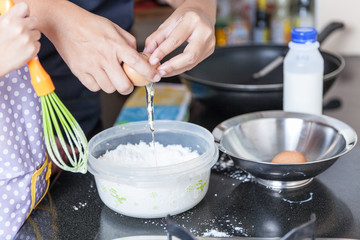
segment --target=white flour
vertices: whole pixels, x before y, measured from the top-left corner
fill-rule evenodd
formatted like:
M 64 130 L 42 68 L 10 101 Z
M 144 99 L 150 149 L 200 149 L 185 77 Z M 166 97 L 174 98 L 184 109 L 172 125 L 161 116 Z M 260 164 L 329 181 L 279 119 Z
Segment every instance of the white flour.
M 153 218 L 164 217 L 168 214 L 177 214 L 185 211 L 193 207 L 203 199 L 208 189 L 210 174 L 210 169 L 203 169 L 192 172 L 190 168 L 189 173 L 180 175 L 175 173 L 170 176 L 162 177 L 157 177 L 149 183 L 145 185 L 139 185 L 138 181 L 135 177 L 130 181 L 125 182 L 117 181 L 111 181 L 105 178 L 96 177 L 97 184 L 100 197 L 107 206 L 117 212 L 129 216 L 143 218 Z M 149 171 L 156 171 L 156 167 L 176 164 L 185 161 L 195 158 L 199 156 L 198 152 L 191 150 L 180 145 L 172 145 L 164 146 L 156 141 L 155 152 L 152 145 L 141 142 L 139 144 L 133 145 L 134 144 L 120 145 L 116 149 L 107 152 L 97 160 L 116 164 L 125 167 L 149 167 Z M 181 168 L 189 168 L 186 165 Z
M 211 230 L 206 230 L 208 231 L 204 233 L 203 236 L 206 237 L 229 237 L 231 236 L 227 234 L 227 233 L 219 231 L 214 229 L 209 229 Z
M 155 152 L 152 143 L 146 143 L 141 141 L 139 144 L 133 144 L 119 145 L 116 149 L 107 152 L 99 158 L 99 160 L 118 164 L 122 166 L 131 167 L 151 167 L 171 165 L 189 160 L 198 157 L 199 155 L 197 151 L 193 151 L 180 145 L 170 145 L 166 146 L 166 147 L 158 142 L 155 142 Z
M 74 205 L 73 208 L 75 211 L 79 210 L 81 208 L 85 208 L 87 205 L 86 201 L 85 203 L 83 203 L 79 202 L 79 205 L 77 206 Z

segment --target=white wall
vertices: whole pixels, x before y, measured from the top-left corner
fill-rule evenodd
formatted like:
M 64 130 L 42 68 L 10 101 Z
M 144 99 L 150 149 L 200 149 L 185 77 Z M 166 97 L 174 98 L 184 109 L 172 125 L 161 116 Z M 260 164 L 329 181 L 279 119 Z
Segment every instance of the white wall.
M 321 49 L 330 51 L 347 56 L 360 55 L 360 0 L 316 0 L 315 5 L 315 17 L 316 27 L 320 32 L 330 21 L 340 21 L 345 24 L 345 28 L 341 30 L 338 30 L 329 36 L 329 38 L 321 45 Z

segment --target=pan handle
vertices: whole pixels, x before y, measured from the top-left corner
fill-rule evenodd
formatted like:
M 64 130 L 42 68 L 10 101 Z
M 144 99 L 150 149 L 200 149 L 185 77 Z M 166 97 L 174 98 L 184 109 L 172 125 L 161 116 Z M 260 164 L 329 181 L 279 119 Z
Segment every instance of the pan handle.
M 284 58 L 286 53 L 284 54 L 279 56 L 272 61 L 260 70 L 252 75 L 253 78 L 256 79 L 263 77 L 267 75 L 283 63 Z M 340 22 L 332 22 L 326 26 L 318 35 L 318 39 L 317 39 L 320 44 L 322 44 L 325 39 L 334 31 L 336 30 L 344 27 L 344 24 Z
M 329 24 L 318 34 L 318 39 L 317 39 L 320 44 L 322 44 L 324 40 L 326 40 L 329 35 L 334 31 L 341 28 L 344 28 L 344 24 L 340 22 L 333 22 Z

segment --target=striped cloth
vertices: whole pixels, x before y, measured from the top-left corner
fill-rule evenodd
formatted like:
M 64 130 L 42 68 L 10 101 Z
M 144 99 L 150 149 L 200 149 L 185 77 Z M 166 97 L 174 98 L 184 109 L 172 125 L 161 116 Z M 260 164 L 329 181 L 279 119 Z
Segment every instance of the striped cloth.
M 154 120 L 176 120 L 187 121 L 189 116 L 189 108 L 191 100 L 191 94 L 185 85 L 177 83 L 157 83 L 153 85 L 155 90 L 154 97 Z M 148 119 L 146 96 L 145 87 L 137 87 L 132 94 L 126 101 L 115 122 L 115 125 L 129 122 L 138 121 L 143 121 Z

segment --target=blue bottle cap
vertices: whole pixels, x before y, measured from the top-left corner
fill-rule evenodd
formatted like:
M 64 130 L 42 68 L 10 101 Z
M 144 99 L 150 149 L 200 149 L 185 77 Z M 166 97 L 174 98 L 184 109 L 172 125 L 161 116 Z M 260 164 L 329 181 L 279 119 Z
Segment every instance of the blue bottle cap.
M 291 31 L 292 42 L 297 43 L 304 44 L 308 42 L 313 43 L 317 41 L 317 32 L 315 28 L 309 27 L 300 27 L 296 28 L 293 28 Z

